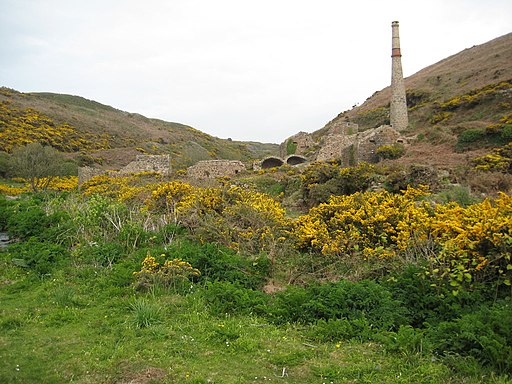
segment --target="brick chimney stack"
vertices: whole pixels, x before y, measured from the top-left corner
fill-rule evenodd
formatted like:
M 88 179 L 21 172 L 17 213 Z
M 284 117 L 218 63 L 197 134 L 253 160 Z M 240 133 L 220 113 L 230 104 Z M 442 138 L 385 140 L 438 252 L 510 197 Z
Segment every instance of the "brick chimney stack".
M 406 96 L 402 70 L 400 45 L 399 34 L 399 25 L 398 21 L 392 21 L 392 70 L 391 89 L 390 114 L 390 123 L 392 127 L 398 131 L 402 131 L 406 129 L 408 125 L 408 118 Z

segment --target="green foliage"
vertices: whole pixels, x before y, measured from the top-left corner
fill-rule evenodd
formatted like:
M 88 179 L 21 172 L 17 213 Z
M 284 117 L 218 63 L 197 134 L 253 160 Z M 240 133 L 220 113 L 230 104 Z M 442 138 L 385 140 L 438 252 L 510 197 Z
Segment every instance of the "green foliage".
M 365 163 L 361 163 L 354 167 L 342 168 L 337 163 L 318 162 L 309 165 L 303 172 L 301 189 L 306 206 L 311 207 L 328 201 L 331 195 L 347 195 L 366 190 L 370 185 L 375 175 L 375 169 L 372 165 Z
M 263 255 L 252 259 L 245 258 L 229 249 L 212 243 L 199 244 L 193 242 L 183 241 L 168 248 L 168 253 L 174 257 L 178 257 L 188 262 L 201 271 L 200 282 L 226 281 L 235 284 L 239 284 L 244 287 L 250 289 L 257 289 L 261 287 L 267 279 L 270 268 L 270 262 L 267 257 Z
M 43 242 L 39 239 L 34 237 L 29 237 L 26 241 L 9 246 L 9 255 L 11 256 L 13 264 L 32 270 L 38 275 L 42 276 L 50 274 L 62 261 L 69 258 L 69 251 L 64 246 L 47 242 Z
M 424 328 L 427 324 L 434 325 L 453 318 L 463 313 L 470 312 L 477 308 L 484 301 L 482 295 L 478 292 L 471 293 L 466 291 L 462 291 L 456 296 L 451 293 L 450 289 L 438 286 L 435 281 L 426 276 L 423 268 L 413 265 L 408 265 L 399 273 L 385 279 L 381 283 L 401 305 L 403 319 L 403 323 L 416 328 Z
M 60 176 L 72 174 L 76 174 L 75 170 L 70 168 L 70 163 L 66 162 L 62 154 L 58 152 L 50 146 L 44 146 L 39 143 L 35 142 L 19 148 L 15 149 L 12 154 L 10 161 L 10 171 L 15 176 L 24 178 L 29 180 L 32 190 L 37 193 L 39 190 L 46 191 L 54 176 Z
M 365 319 L 378 329 L 390 329 L 398 325 L 401 321 L 403 310 L 398 303 L 385 288 L 372 281 L 351 282 L 343 280 L 339 282 L 312 286 L 307 288 L 289 287 L 284 291 L 277 293 L 269 306 L 268 313 L 271 319 L 277 323 L 296 322 L 315 324 L 318 320 L 341 319 L 346 319 L 351 321 Z
M 442 322 L 436 327 L 429 330 L 428 336 L 432 341 L 436 352 L 440 354 L 448 354 L 453 353 L 462 356 L 470 356 L 475 358 L 484 365 L 489 365 L 501 372 L 512 374 L 512 322 L 508 320 L 512 319 L 512 307 L 509 302 L 489 307 L 482 307 L 474 312 L 466 314 L 451 321 Z
M 42 241 L 49 241 L 57 243 L 66 243 L 70 240 L 67 233 L 70 231 L 73 225 L 68 214 L 62 211 L 57 211 L 53 213 L 47 214 L 42 208 L 35 198 L 31 199 L 19 199 L 5 208 L 4 214 L 8 214 L 5 227 L 11 236 L 24 240 L 33 237 L 39 238 Z
M 291 139 L 289 139 L 286 145 L 287 155 L 291 155 L 296 153 L 297 145 L 298 144 Z
M 459 136 L 457 145 L 460 147 L 469 145 L 482 140 L 485 136 L 485 130 L 480 128 L 475 128 L 473 129 L 469 129 L 462 132 Z
M 403 156 L 405 152 L 405 148 L 402 144 L 396 143 L 398 144 L 388 145 L 384 145 L 377 148 L 376 153 L 380 160 L 381 159 L 397 159 Z
M 352 340 L 365 341 L 374 339 L 378 336 L 378 332 L 366 317 L 362 317 L 349 320 L 345 318 L 338 318 L 323 320 L 325 319 L 319 320 L 313 325 L 311 327 L 308 334 L 314 340 L 322 342 L 329 342 L 348 340 Z
M 202 294 L 206 301 L 210 306 L 210 310 L 216 314 L 249 314 L 262 312 L 263 309 L 268 299 L 265 294 L 260 291 L 246 288 L 238 282 L 222 281 L 216 281 L 214 282 L 208 282 L 205 287 Z
M 132 325 L 137 328 L 145 328 L 161 323 L 162 319 L 162 313 L 161 307 L 157 304 L 151 302 L 144 298 L 138 298 L 133 301 L 130 305 L 130 309 L 132 313 Z
M 0 152 L 0 177 L 2 178 L 7 178 L 10 172 L 10 157 L 8 153 L 1 151 Z

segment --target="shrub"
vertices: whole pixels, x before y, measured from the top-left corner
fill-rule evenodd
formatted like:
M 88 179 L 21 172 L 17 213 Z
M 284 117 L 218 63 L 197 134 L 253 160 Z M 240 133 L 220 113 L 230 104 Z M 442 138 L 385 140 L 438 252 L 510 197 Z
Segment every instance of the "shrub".
M 489 308 L 483 307 L 474 313 L 466 314 L 452 321 L 443 322 L 429 330 L 428 335 L 432 342 L 436 352 L 444 355 L 454 353 L 463 356 L 470 356 L 475 358 L 483 364 L 490 366 L 503 373 L 512 373 L 512 322 L 508 320 L 512 319 L 512 305 L 508 304 L 499 304 Z
M 332 195 L 347 195 L 366 190 L 370 185 L 373 180 L 375 173 L 375 167 L 366 163 L 362 163 L 354 167 L 341 167 L 336 163 L 320 162 L 309 165 L 303 172 L 301 189 L 304 200 L 309 208 L 322 203 L 327 202 Z
M 168 253 L 174 257 L 178 257 L 192 264 L 201 271 L 200 282 L 227 281 L 238 284 L 246 288 L 257 289 L 261 287 L 268 277 L 271 265 L 269 259 L 264 255 L 259 256 L 251 259 L 244 257 L 227 248 L 215 244 L 209 243 L 201 244 L 187 241 L 176 244 L 168 249 Z
M 187 287 L 190 283 L 191 279 L 200 275 L 200 271 L 192 266 L 191 264 L 178 258 L 171 259 L 167 259 L 165 254 L 160 255 L 160 259 L 164 259 L 166 261 L 160 262 L 148 252 L 146 257 L 143 261 L 140 271 L 134 272 L 138 288 L 147 289 L 156 286 L 161 286 L 167 288 L 172 288 L 175 293 L 185 292 Z
M 436 281 L 425 275 L 424 268 L 414 265 L 407 265 L 401 272 L 389 277 L 383 279 L 381 284 L 391 293 L 393 298 L 401 303 L 402 312 L 404 323 L 415 328 L 422 328 L 428 325 L 435 325 L 442 321 L 450 320 L 464 313 L 469 313 L 479 306 L 483 299 L 479 292 L 460 291 L 458 295 L 452 295 L 450 290 L 437 285 Z
M 458 138 L 458 142 L 457 145 L 462 146 L 474 143 L 481 140 L 485 137 L 485 130 L 480 128 L 476 128 L 472 129 L 469 129 L 461 133 Z
M 339 281 L 341 282 L 316 285 L 307 288 L 289 287 L 284 291 L 277 293 L 268 308 L 270 318 L 276 323 L 297 322 L 315 324 L 319 320 L 346 319 L 350 321 L 359 320 L 367 320 L 371 326 L 380 329 L 391 329 L 399 325 L 402 320 L 402 309 L 397 301 L 392 298 L 390 292 L 378 284 L 372 281 L 351 282 L 347 281 Z
M 12 244 L 8 249 L 14 263 L 19 266 L 28 268 L 41 276 L 50 274 L 55 267 L 62 261 L 68 257 L 69 253 L 67 249 L 61 245 L 45 242 L 40 242 L 42 241 L 34 236 L 23 242 Z
M 327 342 L 347 340 L 357 339 L 359 341 L 366 341 L 375 338 L 377 334 L 377 330 L 375 330 L 370 322 L 366 317 L 349 320 L 344 318 L 340 319 L 339 318 L 324 320 L 318 320 L 314 325 L 310 327 L 307 333 L 309 337 L 320 342 Z
M 263 292 L 243 287 L 240 283 L 234 283 L 227 281 L 218 281 L 214 282 L 208 282 L 202 291 L 202 295 L 209 304 L 212 312 L 219 315 L 228 313 L 235 314 L 241 314 L 262 313 L 267 301 L 267 297 Z
M 394 144 L 392 145 L 384 145 L 377 148 L 376 153 L 381 160 L 384 159 L 397 159 L 403 156 L 405 152 L 405 147 L 401 144 Z

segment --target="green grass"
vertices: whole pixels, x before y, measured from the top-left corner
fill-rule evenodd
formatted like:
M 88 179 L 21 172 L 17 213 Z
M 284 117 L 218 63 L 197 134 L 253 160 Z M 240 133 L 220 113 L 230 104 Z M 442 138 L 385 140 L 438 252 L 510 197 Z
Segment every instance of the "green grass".
M 494 378 L 486 371 L 458 377 L 444 361 L 416 353 L 400 354 L 388 353 L 379 343 L 364 341 L 359 342 L 342 340 L 323 343 L 314 342 L 306 336 L 308 327 L 296 324 L 274 325 L 257 316 L 211 315 L 199 289 L 193 294 L 182 296 L 163 292 L 137 293 L 130 287 L 108 287 L 109 270 L 85 271 L 62 270 L 45 279 L 37 279 L 7 262 L 4 257 L 1 267 L 0 299 L 2 303 L 0 327 L 0 382 L 5 383 L 112 383 L 116 382 L 209 383 L 260 383 L 264 382 L 297 383 L 506 383 L 506 379 Z

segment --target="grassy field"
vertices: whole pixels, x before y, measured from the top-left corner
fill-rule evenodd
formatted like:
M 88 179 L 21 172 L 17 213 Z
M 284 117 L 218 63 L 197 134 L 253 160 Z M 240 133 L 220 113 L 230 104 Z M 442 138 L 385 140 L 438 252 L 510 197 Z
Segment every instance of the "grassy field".
M 458 365 L 464 365 L 465 374 L 456 374 L 450 366 L 450 359 L 423 355 L 418 351 L 391 353 L 378 343 L 366 340 L 343 340 L 319 343 L 308 338 L 307 326 L 291 324 L 277 326 L 260 317 L 249 315 L 212 315 L 200 291 L 183 296 L 166 292 L 137 293 L 130 287 L 117 287 L 109 271 L 64 269 L 54 274 L 51 279 L 37 280 L 9 265 L 4 259 L 2 267 L 2 286 L 0 291 L 2 304 L 0 368 L 0 382 L 7 383 L 240 383 L 278 382 L 289 383 L 505 383 L 509 381 L 481 368 L 470 361 L 451 359 Z
M 8 233 L 13 243 L 0 250 L 0 383 L 319 383 L 510 383 L 512 349 L 511 292 L 503 272 L 483 269 L 485 262 L 471 271 L 476 281 L 465 289 L 457 275 L 446 286 L 438 275 L 426 275 L 418 247 L 414 261 L 410 253 L 360 258 L 360 252 L 348 257 L 294 249 L 290 231 L 295 220 L 318 219 L 314 210 L 298 219 L 285 218 L 278 204 L 267 194 L 236 188 L 199 190 L 182 183 L 173 182 L 160 185 L 151 194 L 153 202 L 145 208 L 138 203 L 127 204 L 105 195 L 85 196 L 75 192 L 27 194 L 11 200 L 0 196 L 0 231 Z M 204 204 L 221 200 L 225 208 L 215 211 L 190 203 L 188 214 L 172 218 L 169 204 L 171 193 L 187 198 L 200 195 Z M 364 195 L 377 208 L 392 200 L 398 213 L 405 196 L 368 193 Z M 494 212 L 495 232 L 507 237 L 504 227 L 510 207 L 509 199 L 502 195 L 500 216 Z M 478 204 L 457 208 L 459 218 L 481 210 Z M 494 263 L 507 261 L 489 252 L 486 256 Z M 481 278 L 494 279 L 499 283 L 476 284 Z M 419 206 L 411 203 L 407 208 L 419 213 Z M 384 253 L 383 247 L 375 243 L 375 250 Z M 115 188 L 115 181 L 109 179 L 108 186 Z M 496 207 L 480 205 L 490 212 Z M 390 211 L 388 221 L 396 216 Z

